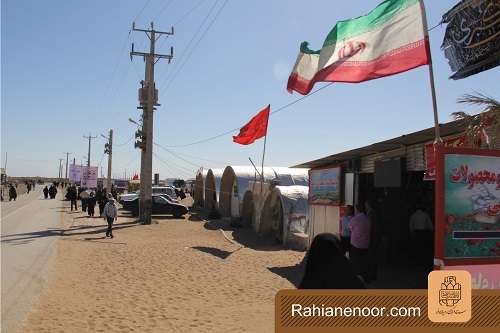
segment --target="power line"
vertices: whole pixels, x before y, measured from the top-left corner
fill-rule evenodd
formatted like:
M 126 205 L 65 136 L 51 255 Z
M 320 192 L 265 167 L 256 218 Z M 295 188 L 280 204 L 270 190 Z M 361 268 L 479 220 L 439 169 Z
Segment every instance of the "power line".
M 114 147 L 120 147 L 125 145 L 131 142 L 135 137 L 136 136 L 132 136 L 130 139 L 125 142 L 121 144 L 114 144 Z
M 192 170 L 185 169 L 175 165 L 174 163 L 168 163 L 161 158 L 158 154 L 154 153 L 153 154 L 157 160 L 164 164 L 164 165 L 170 173 L 175 174 L 171 168 L 173 167 L 173 168 L 177 169 L 177 172 L 182 174 L 192 176 L 195 172 L 196 171 Z
M 156 143 L 153 144 L 161 148 L 177 158 L 197 168 L 201 167 L 200 166 L 199 164 L 193 163 L 190 161 L 178 155 L 172 151 Z
M 141 16 L 145 9 L 149 4 L 151 1 L 152 0 L 147 0 L 142 8 L 141 8 L 139 12 L 133 20 L 134 21 L 135 21 Z
M 209 159 L 202 157 L 179 152 L 176 152 L 176 154 L 190 158 L 199 160 L 209 162 L 216 164 L 225 164 L 226 162 Z M 154 143 L 154 144 L 163 149 L 168 149 L 158 143 Z
M 183 59 L 184 59 L 184 54 L 186 54 L 189 50 L 192 44 L 196 38 L 198 34 L 209 18 L 216 6 L 219 1 L 220 0 L 215 0 L 212 6 L 209 11 L 200 24 L 190 40 L 187 45 L 183 54 L 178 57 L 179 61 Z M 160 91 L 161 90 L 168 80 L 167 81 L 168 76 L 165 76 L 165 78 L 159 86 L 161 87 Z M 174 75 L 178 75 L 176 73 L 179 71 L 175 71 Z
M 174 27 L 182 22 L 193 12 L 203 3 L 207 0 L 200 0 L 198 3 L 189 10 L 179 19 L 174 23 Z
M 174 74 L 170 81 L 167 83 L 164 90 L 166 91 L 175 79 L 185 65 L 189 60 L 194 51 L 203 39 L 213 25 L 224 8 L 228 2 L 228 0 L 225 0 L 214 17 L 200 37 L 188 55 L 180 66 L 178 70 Z
M 235 128 L 234 128 L 219 134 L 210 137 L 186 144 L 176 145 L 166 145 L 163 147 L 174 148 L 178 148 L 190 146 L 207 142 L 227 135 L 237 131 L 242 127 L 240 126 Z M 331 82 L 315 90 L 308 94 L 296 99 L 293 101 L 275 110 L 270 113 L 272 115 L 277 113 L 303 100 L 332 85 L 335 82 Z
M 169 0 L 171 1 L 167 1 L 165 4 L 157 13 L 152 19 L 152 21 L 154 21 L 175 1 L 173 0 Z

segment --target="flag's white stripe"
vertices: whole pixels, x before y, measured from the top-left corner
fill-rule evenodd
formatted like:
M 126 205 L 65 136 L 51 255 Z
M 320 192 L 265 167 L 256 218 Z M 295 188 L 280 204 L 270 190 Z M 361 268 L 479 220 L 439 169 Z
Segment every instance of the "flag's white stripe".
M 357 36 L 342 43 L 337 43 L 335 50 L 330 46 L 321 50 L 319 69 L 324 68 L 340 60 L 338 54 L 340 49 L 345 46 L 349 41 L 365 43 L 365 50 L 345 60 L 352 61 L 369 61 L 378 58 L 388 51 L 399 48 L 405 45 L 424 39 L 424 35 L 423 24 L 420 5 L 418 4 L 409 7 L 385 23 L 374 30 Z
M 351 56 L 344 57 L 346 61 L 353 62 L 371 61 L 380 57 L 384 54 L 390 51 L 415 42 L 425 38 L 423 26 L 423 20 L 420 6 L 418 3 L 407 8 L 400 13 L 372 31 L 356 36 L 352 39 L 347 40 L 343 42 L 339 42 L 334 46 L 328 46 L 322 49 L 320 55 L 316 54 L 301 54 L 298 58 L 294 70 L 302 78 L 308 80 L 312 79 L 317 72 L 331 65 L 340 60 L 339 55 L 339 51 L 353 41 L 355 47 L 359 47 L 360 43 L 364 43 L 364 50 Z M 348 51 L 348 46 L 344 50 Z

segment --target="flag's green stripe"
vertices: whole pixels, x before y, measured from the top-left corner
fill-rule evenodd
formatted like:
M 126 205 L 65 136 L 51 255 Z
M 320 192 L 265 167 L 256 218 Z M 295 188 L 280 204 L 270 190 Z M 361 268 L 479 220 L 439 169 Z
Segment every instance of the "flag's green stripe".
M 368 14 L 357 18 L 338 22 L 328 35 L 322 47 L 325 47 L 336 44 L 337 40 L 346 40 L 369 31 L 376 29 L 410 6 L 418 4 L 420 0 L 386 0 L 380 4 Z M 301 44 L 301 52 L 306 53 L 318 53 L 321 51 L 313 51 L 308 48 L 307 41 Z

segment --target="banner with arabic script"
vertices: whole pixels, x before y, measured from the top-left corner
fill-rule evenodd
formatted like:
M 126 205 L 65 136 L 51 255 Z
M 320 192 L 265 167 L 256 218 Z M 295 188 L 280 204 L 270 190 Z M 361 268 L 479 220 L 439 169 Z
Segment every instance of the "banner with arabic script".
M 444 154 L 444 229 L 444 255 L 445 259 L 484 258 L 500 257 L 500 156 L 493 156 L 458 154 Z
M 500 65 L 500 1 L 496 0 L 463 0 L 449 11 L 443 17 L 443 23 L 447 23 L 446 33 L 441 47 L 445 54 L 451 68 L 454 73 L 450 78 L 455 79 L 461 79 L 495 67 Z

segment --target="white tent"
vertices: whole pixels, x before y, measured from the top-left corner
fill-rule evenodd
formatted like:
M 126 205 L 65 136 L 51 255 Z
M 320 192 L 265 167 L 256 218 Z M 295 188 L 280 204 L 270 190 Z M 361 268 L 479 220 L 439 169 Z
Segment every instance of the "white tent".
M 249 189 L 249 185 L 251 181 L 256 181 L 260 180 L 260 175 L 261 169 L 256 169 L 252 166 L 227 166 L 223 171 L 220 187 L 220 191 L 219 210 L 223 217 L 238 217 L 242 216 L 244 195 Z M 308 186 L 308 169 L 280 167 L 264 167 L 264 180 L 268 183 L 273 183 L 282 186 L 292 186 L 297 185 L 304 186 Z
M 308 200 L 308 186 L 295 186 L 281 186 L 271 187 L 265 198 L 261 211 L 255 213 L 260 214 L 259 233 L 264 234 L 271 234 L 284 245 L 299 249 L 303 249 L 307 246 L 308 220 L 309 209 Z

